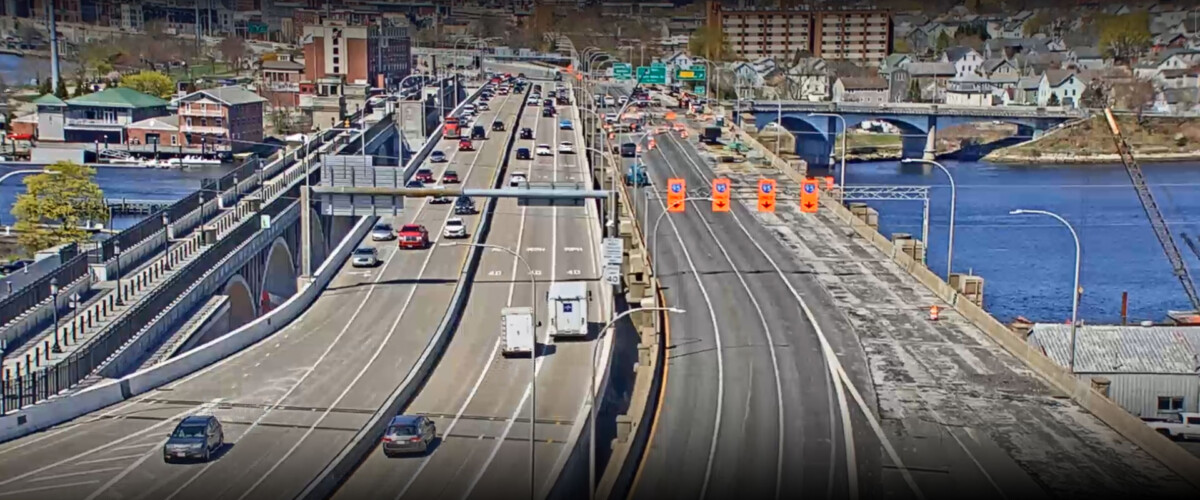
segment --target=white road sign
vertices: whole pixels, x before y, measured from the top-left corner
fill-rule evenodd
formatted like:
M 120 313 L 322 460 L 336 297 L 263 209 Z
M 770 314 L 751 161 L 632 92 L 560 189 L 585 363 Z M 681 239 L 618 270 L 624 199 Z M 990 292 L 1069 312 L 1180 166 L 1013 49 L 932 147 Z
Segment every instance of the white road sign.
M 605 238 L 603 241 L 603 258 L 606 265 L 614 265 L 619 267 L 623 260 L 623 238 Z
M 621 270 L 620 266 L 606 265 L 604 268 L 603 273 L 604 281 L 610 285 L 620 285 L 621 281 Z

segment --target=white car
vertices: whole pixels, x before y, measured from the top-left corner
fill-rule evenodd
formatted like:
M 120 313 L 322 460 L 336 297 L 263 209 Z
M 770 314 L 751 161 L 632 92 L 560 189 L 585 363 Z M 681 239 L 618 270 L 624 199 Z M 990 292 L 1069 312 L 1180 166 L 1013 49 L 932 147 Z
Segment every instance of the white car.
M 490 110 L 490 109 L 489 105 L 485 102 L 480 102 L 478 106 L 478 109 L 484 111 Z
M 539 144 L 536 148 L 536 156 L 552 156 L 553 154 L 551 149 L 549 145 L 543 144 Z
M 447 220 L 443 232 L 443 237 L 454 239 L 461 238 L 465 238 L 467 235 L 465 224 L 462 218 L 454 217 Z
M 467 104 L 463 106 L 462 111 L 465 114 L 474 114 L 474 113 L 476 109 L 474 105 L 472 104 Z
M 536 97 L 531 95 L 527 100 L 526 104 L 530 106 L 537 106 L 540 102 L 539 98 Z
M 374 226 L 371 235 L 371 239 L 374 241 L 388 241 L 396 238 L 396 234 L 392 225 L 387 223 L 379 223 Z
M 562 142 L 558 147 L 558 153 L 566 153 L 573 154 L 574 152 L 573 144 L 570 142 Z
M 618 104 L 623 105 L 625 105 L 628 101 L 628 97 L 623 95 L 618 98 Z
M 518 172 L 511 174 L 509 183 L 511 187 L 515 187 L 523 185 L 528 182 L 526 174 Z
M 379 264 L 378 254 L 376 249 L 371 247 L 360 247 L 353 252 L 352 257 L 352 267 L 373 267 Z

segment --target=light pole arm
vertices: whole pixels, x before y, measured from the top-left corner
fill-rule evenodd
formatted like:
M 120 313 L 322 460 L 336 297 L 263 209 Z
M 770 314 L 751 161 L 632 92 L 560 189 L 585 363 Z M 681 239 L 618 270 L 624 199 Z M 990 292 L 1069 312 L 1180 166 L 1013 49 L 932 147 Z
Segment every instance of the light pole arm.
M 0 183 L 1 183 L 11 177 L 19 175 L 29 175 L 45 173 L 50 174 L 56 174 L 57 172 L 52 171 L 48 170 L 26 169 L 21 169 L 12 171 L 0 176 Z

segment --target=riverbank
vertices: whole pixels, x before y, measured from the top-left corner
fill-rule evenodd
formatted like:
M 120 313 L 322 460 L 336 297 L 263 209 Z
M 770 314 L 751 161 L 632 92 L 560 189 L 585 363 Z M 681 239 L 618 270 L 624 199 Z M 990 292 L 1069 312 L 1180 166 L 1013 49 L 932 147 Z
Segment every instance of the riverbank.
M 1039 139 L 1010 147 L 998 149 L 985 156 L 982 160 L 993 163 L 1050 165 L 1105 164 L 1120 163 L 1111 132 L 1106 120 L 1101 114 L 1054 131 Z M 1135 116 L 1121 115 L 1117 119 L 1123 135 L 1139 160 L 1159 162 L 1181 162 L 1200 161 L 1200 119 L 1188 117 L 1145 117 L 1139 122 Z
M 966 149 L 983 146 L 1012 138 L 1017 132 L 1016 126 L 1008 124 L 977 123 L 950 127 L 938 131 L 935 149 L 938 157 L 951 156 Z M 895 133 L 863 131 L 853 131 L 846 137 L 847 163 L 856 163 L 898 160 L 902 158 L 902 137 Z M 838 136 L 834 145 L 836 155 L 840 150 L 842 137 Z

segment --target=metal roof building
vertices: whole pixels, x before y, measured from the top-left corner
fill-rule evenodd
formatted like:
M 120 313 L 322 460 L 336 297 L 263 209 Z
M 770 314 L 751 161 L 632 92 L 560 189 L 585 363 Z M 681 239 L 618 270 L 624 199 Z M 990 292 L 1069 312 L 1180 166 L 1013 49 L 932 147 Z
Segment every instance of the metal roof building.
M 1080 378 L 1087 379 L 1102 377 L 1110 380 L 1109 397 L 1133 415 L 1145 418 L 1163 418 L 1181 411 L 1197 412 L 1200 400 L 1200 328 L 1160 326 L 1149 327 L 1133 326 L 1080 326 L 1077 331 L 1075 358 L 1075 372 Z M 1070 326 L 1065 324 L 1035 324 L 1027 341 L 1061 366 L 1070 366 Z

